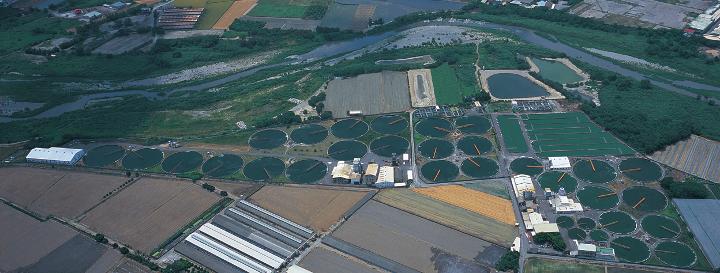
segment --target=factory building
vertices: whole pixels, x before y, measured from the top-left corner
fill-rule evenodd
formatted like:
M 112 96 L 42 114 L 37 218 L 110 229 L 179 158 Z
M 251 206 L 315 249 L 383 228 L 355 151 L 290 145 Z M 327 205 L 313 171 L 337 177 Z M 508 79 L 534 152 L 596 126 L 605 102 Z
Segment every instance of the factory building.
M 378 175 L 379 165 L 375 163 L 372 163 L 368 164 L 365 172 L 363 178 L 364 183 L 370 185 L 374 184 L 377 180 L 378 179 Z
M 353 171 L 353 164 L 350 164 L 344 161 L 338 161 L 337 165 L 333 169 L 331 174 L 333 183 L 344 184 L 360 184 L 362 176 L 358 172 Z
M 535 189 L 530 176 L 522 174 L 520 175 L 516 175 L 511 178 L 514 191 L 517 198 L 519 198 L 523 199 L 524 197 L 524 193 L 527 192 L 531 193 L 531 194 L 535 192 Z
M 571 168 L 571 166 L 570 161 L 568 157 L 549 157 L 550 163 L 550 168 L 553 169 L 567 169 Z
M 50 164 L 67 165 L 74 165 L 84 156 L 85 152 L 83 149 L 75 149 L 55 147 L 49 148 L 36 148 L 32 149 L 26 157 L 27 162 L 42 163 Z
M 391 166 L 383 166 L 379 168 L 379 172 L 377 177 L 377 181 L 373 184 L 377 188 L 390 188 L 394 187 L 395 181 L 395 175 L 394 168 Z

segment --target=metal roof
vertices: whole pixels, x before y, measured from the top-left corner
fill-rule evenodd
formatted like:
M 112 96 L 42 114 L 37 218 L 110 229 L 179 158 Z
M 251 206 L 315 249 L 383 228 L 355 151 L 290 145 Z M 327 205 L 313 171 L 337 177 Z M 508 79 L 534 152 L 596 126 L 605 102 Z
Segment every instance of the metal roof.
M 58 161 L 68 162 L 72 162 L 78 153 L 83 153 L 84 150 L 80 149 L 75 149 L 55 147 L 49 148 L 36 148 L 32 149 L 26 157 L 26 159 L 35 160 Z

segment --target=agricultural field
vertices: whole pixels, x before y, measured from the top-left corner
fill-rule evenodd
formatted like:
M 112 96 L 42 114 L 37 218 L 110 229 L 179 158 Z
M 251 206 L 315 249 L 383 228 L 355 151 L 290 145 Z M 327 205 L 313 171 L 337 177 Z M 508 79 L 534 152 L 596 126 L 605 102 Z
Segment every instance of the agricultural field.
M 720 142 L 715 141 L 695 135 L 691 135 L 689 139 L 683 140 L 678 142 L 652 154 L 651 156 L 654 160 L 674 168 L 716 183 L 720 183 L 720 168 L 716 167 L 720 165 Z
M 70 219 L 78 217 L 86 211 L 103 200 L 105 195 L 118 188 L 129 180 L 125 176 L 105 175 L 68 171 L 62 171 L 46 169 L 21 167 L 0 168 L 0 177 L 4 177 L 0 182 L 0 197 L 1 197 L 42 217 L 47 217 L 51 215 Z
M 325 0 L 259 0 L 257 5 L 248 14 L 249 16 L 266 17 L 293 18 L 306 18 L 311 17 L 315 19 L 321 18 L 325 8 L 327 7 L 329 1 Z M 323 11 L 318 14 L 312 14 L 320 12 L 317 10 L 319 9 Z
M 374 198 L 374 200 L 407 212 L 452 228 L 502 246 L 509 247 L 517 234 L 517 229 L 512 225 L 508 225 L 477 213 L 419 194 L 411 190 L 401 189 L 380 191 Z
M 525 153 L 529 150 L 521 129 L 518 118 L 514 116 L 506 115 L 501 115 L 496 117 L 501 131 L 502 138 L 506 147 L 503 147 L 511 153 Z
M 469 183 L 464 184 L 463 186 L 474 190 L 483 192 L 497 196 L 506 199 L 510 200 L 510 196 L 508 192 L 507 183 L 508 185 L 507 179 L 486 179 L 488 180 L 483 180 L 479 182 Z
M 266 186 L 250 196 L 249 201 L 301 225 L 308 227 L 317 232 L 322 232 L 327 231 L 329 227 L 339 221 L 341 217 L 367 195 L 372 193 L 372 191 L 361 189 L 345 189 L 322 187 L 304 187 L 282 186 Z
M 169 238 L 181 228 L 210 208 L 214 204 L 220 200 L 219 196 L 206 191 L 194 184 L 184 181 L 149 178 L 142 178 L 130 186 L 92 210 L 80 222 L 85 225 L 112 238 L 128 244 L 136 249 L 149 254 Z
M 482 192 L 474 190 L 458 185 L 450 185 L 446 186 L 442 186 L 422 188 L 417 188 L 413 191 L 432 198 L 491 218 L 497 221 L 513 226 L 516 222 L 515 214 L 511 203 L 509 200 L 501 198 Z
M 232 4 L 225 12 L 217 21 L 212 27 L 212 29 L 228 29 L 233 22 L 238 18 L 246 14 L 257 2 L 257 0 L 235 0 Z
M 354 258 L 346 257 L 347 255 L 326 245 L 322 245 L 312 249 L 299 263 L 300 266 L 313 272 L 320 273 L 377 273 L 382 272 Z
M 231 194 L 237 196 L 245 196 L 253 193 L 262 188 L 262 185 L 255 183 L 241 183 L 227 182 L 213 181 L 209 181 L 208 184 L 212 185 L 218 189 L 226 191 Z
M 384 71 L 379 73 L 363 74 L 356 77 L 344 79 L 336 79 L 329 82 L 327 87 L 325 105 L 325 110 L 331 111 L 334 118 L 342 118 L 347 117 L 347 112 L 355 110 L 362 111 L 364 115 L 373 115 L 387 113 L 401 112 L 410 109 L 410 99 L 407 72 Z
M 664 272 L 662 271 L 651 271 L 628 268 L 616 267 L 586 263 L 581 263 L 561 261 L 549 259 L 533 258 L 529 258 L 524 265 L 524 272 L 531 273 L 565 272 L 570 273 L 643 273 Z
M 475 68 L 470 64 L 455 65 L 451 66 L 446 63 L 438 67 L 431 69 L 436 101 L 438 105 L 452 105 L 459 104 L 463 102 L 464 97 L 474 95 L 480 92 L 475 75 Z
M 234 0 L 181 0 L 179 1 L 175 1 L 175 6 L 181 8 L 206 8 L 203 12 L 196 25 L 196 29 L 211 29 L 226 12 L 235 2 Z M 229 26 L 232 22 L 227 25 Z
M 21 12 L 17 9 L 3 8 L 0 11 L 0 37 L 12 37 L 12 39 L 8 38 L 0 40 L 0 56 L 16 51 L 24 49 L 34 44 L 50 39 L 71 35 L 67 30 L 80 24 L 77 20 L 65 19 L 49 17 L 43 12 L 33 12 L 28 15 L 22 16 L 17 15 Z

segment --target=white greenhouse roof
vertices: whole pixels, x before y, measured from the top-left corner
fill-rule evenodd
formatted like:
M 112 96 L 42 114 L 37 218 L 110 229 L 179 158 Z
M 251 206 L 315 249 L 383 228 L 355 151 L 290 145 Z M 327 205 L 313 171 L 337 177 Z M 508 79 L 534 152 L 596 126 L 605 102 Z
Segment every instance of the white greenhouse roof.
M 82 153 L 84 151 L 81 149 L 75 149 L 55 147 L 49 148 L 36 148 L 32 149 L 26 157 L 26 159 L 35 160 L 58 161 L 67 162 L 71 162 L 78 153 Z
M 549 159 L 551 163 L 551 169 L 561 169 L 570 168 L 571 166 L 570 161 L 568 157 L 549 157 Z

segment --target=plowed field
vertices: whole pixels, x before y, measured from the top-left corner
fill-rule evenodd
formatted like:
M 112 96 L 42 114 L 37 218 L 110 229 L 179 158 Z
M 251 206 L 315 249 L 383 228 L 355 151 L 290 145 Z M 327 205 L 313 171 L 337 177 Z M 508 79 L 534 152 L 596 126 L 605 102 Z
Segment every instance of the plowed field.
M 415 189 L 414 191 L 444 202 L 469 210 L 494 219 L 507 224 L 514 225 L 516 221 L 510 201 L 502 198 L 456 185 L 443 186 Z
M 237 0 L 228 8 L 222 16 L 215 24 L 211 29 L 228 29 L 231 24 L 238 18 L 246 14 L 252 7 L 256 5 L 257 0 Z

